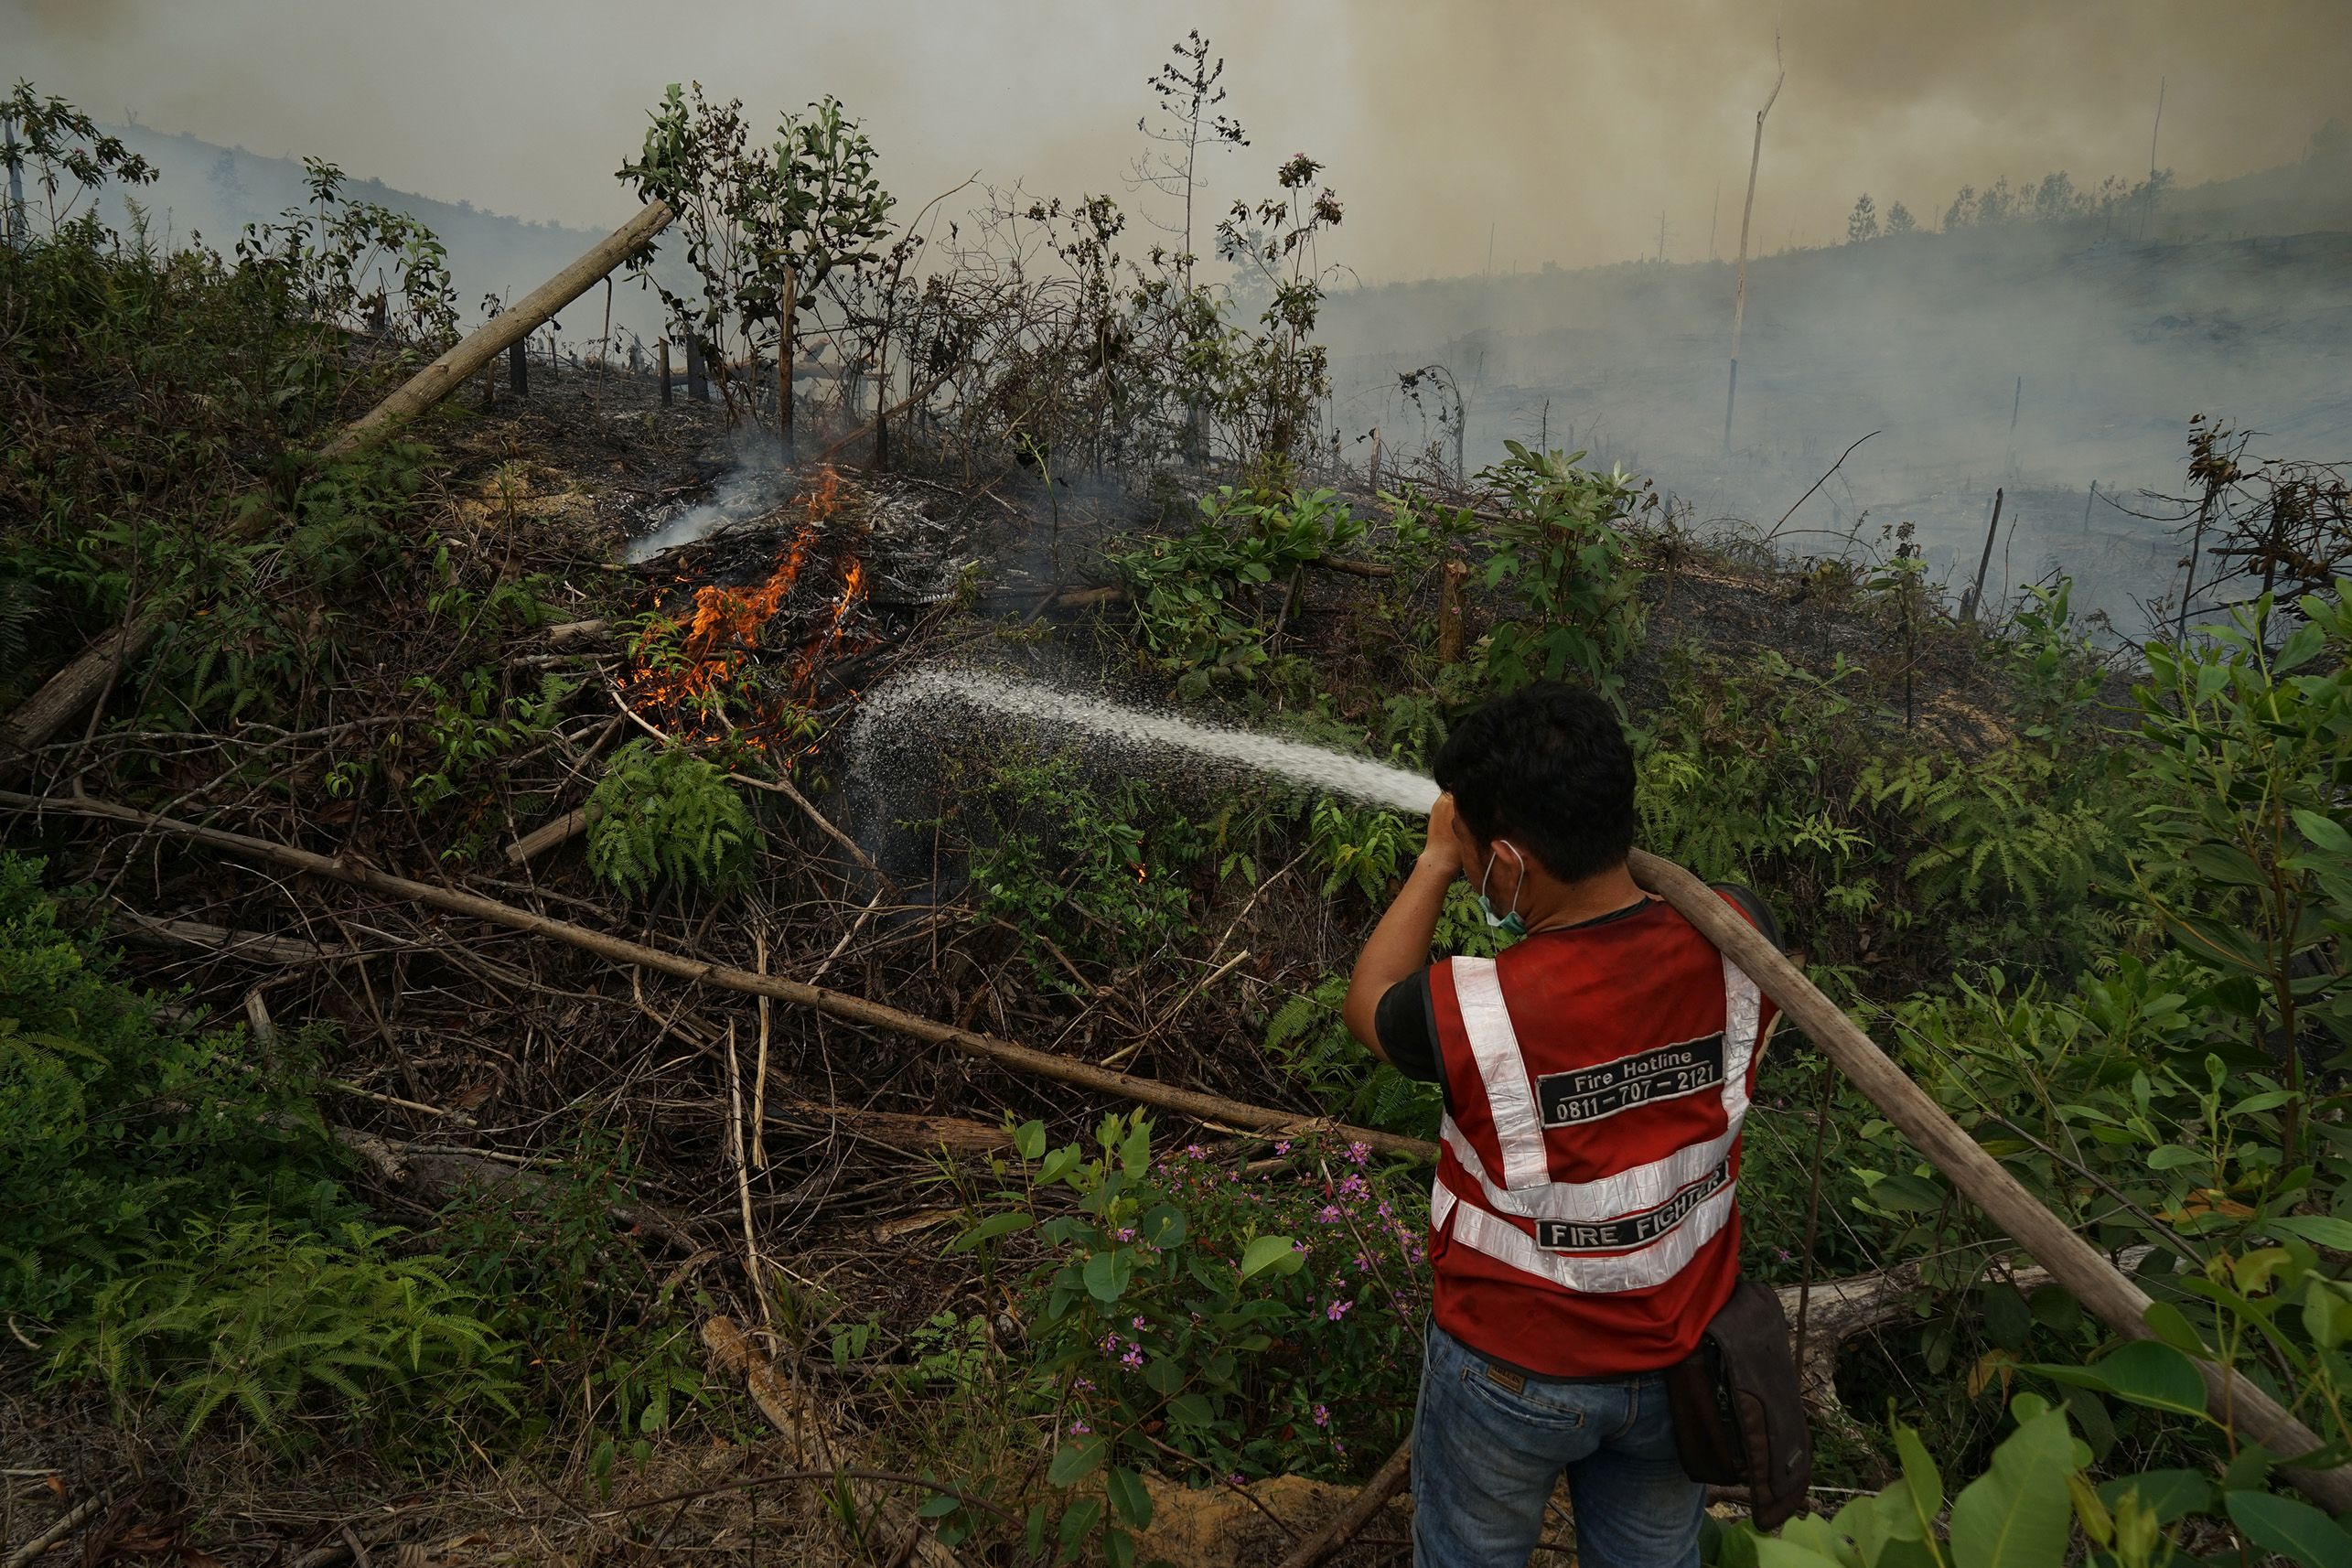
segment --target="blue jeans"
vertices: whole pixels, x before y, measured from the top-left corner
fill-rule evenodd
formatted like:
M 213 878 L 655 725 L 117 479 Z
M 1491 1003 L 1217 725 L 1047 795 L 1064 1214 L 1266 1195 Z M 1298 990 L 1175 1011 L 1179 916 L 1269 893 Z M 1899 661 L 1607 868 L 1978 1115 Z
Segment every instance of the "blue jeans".
M 1500 1368 L 1431 1323 L 1411 1458 L 1416 1568 L 1521 1568 L 1539 1540 L 1547 1504 L 1563 1468 L 1570 1487 L 1578 1560 L 1583 1568 L 1697 1568 L 1705 1487 L 1687 1478 L 1680 1463 L 1662 1376 L 1653 1371 L 1600 1382 L 1544 1381 Z

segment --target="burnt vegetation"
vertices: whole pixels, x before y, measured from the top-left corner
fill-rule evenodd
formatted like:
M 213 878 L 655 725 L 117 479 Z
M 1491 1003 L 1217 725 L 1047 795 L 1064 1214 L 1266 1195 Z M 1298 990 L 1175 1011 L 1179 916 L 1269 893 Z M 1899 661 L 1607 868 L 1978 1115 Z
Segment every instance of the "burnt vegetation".
M 1541 677 L 1609 693 L 1638 740 L 1646 847 L 1765 893 L 1806 968 L 2000 1161 L 2158 1298 L 2153 1338 L 2118 1347 L 1793 1033 L 1778 1039 L 1747 1127 L 1745 1267 L 1811 1300 L 1820 1513 L 1768 1547 L 1730 1519 L 1708 1545 L 1721 1563 L 2171 1561 L 2179 1553 L 2341 1562 L 2352 1544 L 2203 1393 L 2194 1358 L 2236 1365 L 2320 1433 L 2322 1468 L 2349 1453 L 2345 941 L 2352 933 L 2352 632 L 2343 469 L 2192 420 L 2181 499 L 2140 508 L 2183 536 L 2183 588 L 2137 648 L 2078 624 L 2060 576 L 1964 618 L 1900 523 L 1795 558 L 1761 525 L 1704 531 L 1638 476 L 1524 445 L 1466 476 L 1455 429 L 1420 453 L 1363 452 L 1335 430 L 1318 327 L 1345 211 L 1313 156 L 1266 157 L 1226 111 L 1215 51 L 1195 34 L 1152 82 L 1145 157 L 1122 198 L 992 190 L 903 202 L 855 116 L 830 99 L 776 123 L 675 88 L 620 178 L 675 220 L 637 270 L 663 302 L 674 387 L 622 335 L 514 356 L 371 446 L 334 440 L 468 325 L 435 237 L 316 165 L 310 199 L 221 251 L 101 224 L 93 198 L 149 171 L 74 109 L 20 86 L 6 104 L 28 193 L 0 251 L 0 1551 L 70 1538 L 85 1562 L 368 1563 L 1274 1561 L 1324 1524 L 1407 1435 L 1420 1355 L 1431 1091 L 1369 1061 L 1337 1022 L 1348 964 L 1420 843 L 1417 820 L 1248 778 L 1109 758 L 1047 728 L 946 712 L 861 724 L 869 696 L 915 663 L 1041 675 L 1419 769 L 1468 705 Z M 52 677 L 112 645 L 93 702 L 37 724 Z M 1264 171 L 1264 197 L 1201 211 L 1206 158 Z M 1375 1516 L 1349 1561 L 1409 1561 L 1400 1520 Z M 1494 940 L 1458 889 L 1440 940 L 1484 952 Z M 2028 1555 L 1987 1555 L 1984 1519 L 2023 1520 Z

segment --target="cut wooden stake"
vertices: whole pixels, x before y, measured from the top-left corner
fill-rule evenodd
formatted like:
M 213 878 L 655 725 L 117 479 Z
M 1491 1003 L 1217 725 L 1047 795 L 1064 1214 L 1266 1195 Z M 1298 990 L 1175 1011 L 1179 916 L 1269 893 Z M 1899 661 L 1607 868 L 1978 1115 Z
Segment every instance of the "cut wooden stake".
M 1441 573 L 1436 645 L 1436 656 L 1440 665 L 1452 665 L 1461 659 L 1465 643 L 1465 613 L 1466 585 L 1470 569 L 1466 562 L 1448 561 Z
M 842 993 L 698 960 L 545 917 L 480 896 L 415 881 L 274 842 L 188 822 L 90 798 L 48 799 L 0 790 L 0 807 L 115 822 L 482 920 L 563 941 L 613 961 L 753 995 L 765 995 L 856 1025 L 880 1028 L 949 1047 L 968 1056 L 1091 1091 L 1154 1106 L 1213 1124 L 1270 1133 L 1298 1133 L 1320 1128 L 1383 1154 L 1430 1161 L 1437 1155 L 1434 1143 L 1246 1103 L 1128 1074 L 937 1021 Z
M 1664 897 L 1774 1001 L 1940 1172 L 2113 1332 L 2132 1339 L 2154 1337 L 2144 1321 L 2152 1298 L 2004 1169 L 1777 949 L 1691 872 L 1636 849 L 1629 868 L 1641 886 Z M 2322 1446 L 2317 1435 L 2252 1382 L 2209 1361 L 2196 1361 L 2214 1409 L 2231 1411 L 2237 1429 L 2282 1456 L 2300 1456 Z M 2305 1469 L 2285 1466 L 2278 1475 L 2333 1512 L 2352 1508 L 2352 1468 Z

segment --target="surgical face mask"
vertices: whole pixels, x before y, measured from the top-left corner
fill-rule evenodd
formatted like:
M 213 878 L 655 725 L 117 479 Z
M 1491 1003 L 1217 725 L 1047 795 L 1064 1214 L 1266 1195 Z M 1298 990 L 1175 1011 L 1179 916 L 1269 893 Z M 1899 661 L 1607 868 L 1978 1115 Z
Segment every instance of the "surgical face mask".
M 1486 924 L 1513 939 L 1523 937 L 1527 930 L 1524 919 L 1518 909 L 1520 892 L 1524 886 L 1525 863 L 1520 852 L 1507 841 L 1500 841 L 1490 854 L 1482 875 L 1477 895 L 1477 902 Z M 1514 888 L 1511 909 L 1500 915 L 1496 913 L 1487 891 L 1487 886 L 1494 867 L 1496 851 L 1509 849 L 1517 862 L 1520 874 L 1519 885 Z

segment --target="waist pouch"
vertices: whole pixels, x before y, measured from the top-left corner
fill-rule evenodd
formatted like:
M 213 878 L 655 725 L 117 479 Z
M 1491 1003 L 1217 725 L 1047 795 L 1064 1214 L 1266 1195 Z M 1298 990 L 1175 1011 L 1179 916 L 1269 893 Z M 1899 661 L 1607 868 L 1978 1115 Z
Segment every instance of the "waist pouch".
M 1666 1369 L 1664 1376 L 1681 1464 L 1692 1481 L 1747 1487 L 1753 1521 L 1759 1530 L 1771 1530 L 1803 1509 L 1810 1486 L 1811 1450 L 1788 1323 L 1776 1291 L 1743 1278 L 1724 1308 L 1710 1321 L 1693 1355 Z

